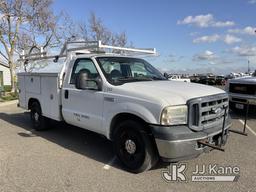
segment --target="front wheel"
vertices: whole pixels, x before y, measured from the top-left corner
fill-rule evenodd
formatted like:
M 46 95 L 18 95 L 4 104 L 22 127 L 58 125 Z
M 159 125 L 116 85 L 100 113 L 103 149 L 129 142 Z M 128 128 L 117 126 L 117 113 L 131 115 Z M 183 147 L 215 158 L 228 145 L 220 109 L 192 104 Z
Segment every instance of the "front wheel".
M 139 173 L 148 170 L 152 167 L 157 163 L 158 157 L 155 146 L 152 140 L 148 134 L 143 130 L 143 125 L 135 121 L 129 120 L 120 123 L 117 127 L 117 131 L 114 137 L 114 148 L 117 156 L 122 163 L 128 171 L 135 173 Z

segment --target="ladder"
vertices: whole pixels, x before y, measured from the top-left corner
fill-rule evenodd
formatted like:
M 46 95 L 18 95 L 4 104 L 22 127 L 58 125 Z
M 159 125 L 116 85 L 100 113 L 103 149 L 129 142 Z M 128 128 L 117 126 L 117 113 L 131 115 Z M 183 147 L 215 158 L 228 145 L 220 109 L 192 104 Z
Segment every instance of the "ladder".
M 23 51 L 24 52 L 20 55 L 20 59 L 17 60 L 22 62 L 23 60 L 24 64 L 26 64 L 30 61 L 49 59 L 54 59 L 54 62 L 58 62 L 58 58 L 68 57 L 68 55 L 73 53 L 78 54 L 105 54 L 120 55 L 131 56 L 142 55 L 146 55 L 157 56 L 157 53 L 155 48 L 131 48 L 108 45 L 103 44 L 102 41 L 86 41 L 83 40 L 79 41 L 69 41 L 65 42 L 59 54 L 57 55 L 47 55 L 47 54 L 42 47 L 39 53 L 27 54 Z

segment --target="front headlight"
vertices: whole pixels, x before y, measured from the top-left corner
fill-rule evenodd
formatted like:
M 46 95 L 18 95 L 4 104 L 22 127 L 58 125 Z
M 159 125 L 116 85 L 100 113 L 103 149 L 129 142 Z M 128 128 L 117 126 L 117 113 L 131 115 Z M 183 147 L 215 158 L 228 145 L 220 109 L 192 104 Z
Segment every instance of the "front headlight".
M 182 105 L 180 106 L 171 106 L 164 108 L 163 112 L 162 110 L 161 121 L 161 125 L 172 125 L 187 124 L 187 114 L 188 112 L 187 107 L 186 105 Z

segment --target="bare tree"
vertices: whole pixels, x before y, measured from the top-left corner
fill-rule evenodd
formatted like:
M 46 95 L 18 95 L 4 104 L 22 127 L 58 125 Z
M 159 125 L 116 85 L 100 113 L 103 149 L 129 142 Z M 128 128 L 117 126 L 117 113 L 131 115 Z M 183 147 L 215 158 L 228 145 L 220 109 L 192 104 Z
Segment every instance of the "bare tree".
M 87 29 L 86 25 L 81 23 L 77 23 L 73 20 L 72 19 L 70 15 L 63 11 L 62 12 L 59 17 L 59 21 L 56 24 L 56 33 L 58 37 L 59 41 L 63 44 L 65 40 L 66 41 L 73 38 L 82 38 L 87 39 Z
M 70 38 L 75 39 L 93 40 L 97 41 L 100 40 L 104 43 L 106 44 L 110 44 L 118 46 L 126 46 L 128 41 L 127 40 L 127 36 L 125 32 L 117 33 L 112 32 L 109 28 L 107 28 L 101 19 L 97 17 L 95 13 L 92 12 L 89 17 L 88 22 L 82 22 L 78 23 L 72 20 L 70 16 L 66 13 L 62 11 L 61 17 L 61 21 L 56 24 L 56 27 L 57 35 L 62 38 L 59 38 L 60 41 L 64 41 L 70 39 Z
M 14 59 L 15 51 L 20 48 L 24 49 L 30 47 L 30 52 L 32 52 L 34 48 L 38 48 L 38 44 L 34 42 L 41 42 L 45 48 L 51 43 L 53 38 L 55 34 L 55 19 L 54 15 L 50 9 L 50 5 L 52 4 L 52 0 L 1 0 L 0 5 L 0 42 L 3 46 L 5 51 L 8 58 L 8 63 L 10 68 L 11 78 L 12 91 L 15 91 L 15 71 L 16 65 Z M 38 34 L 44 34 L 41 36 Z
M 82 23 L 78 24 L 72 21 L 68 15 L 62 14 L 58 17 L 56 17 L 50 8 L 53 0 L 0 0 L 0 42 L 3 46 L 8 59 L 8 63 L 10 67 L 12 91 L 15 91 L 15 73 L 16 65 L 14 61 L 15 57 L 15 52 L 19 53 L 24 50 L 28 53 L 39 51 L 40 47 L 47 48 L 57 47 L 66 40 L 72 38 L 70 37 L 82 38 L 86 40 L 102 40 L 102 42 L 118 46 L 125 46 L 127 43 L 127 36 L 125 32 L 115 34 L 103 24 L 102 20 L 93 13 L 91 13 L 88 23 Z
M 111 39 L 112 35 L 112 34 L 104 25 L 100 19 L 96 17 L 95 13 L 91 13 L 89 20 L 89 26 L 91 34 L 90 34 L 92 39 L 95 40 L 100 40 L 104 43 L 109 43 Z
M 58 17 L 54 15 L 54 14 L 49 8 L 52 2 L 52 0 L 43 0 L 46 2 L 43 2 L 39 0 L 26 0 L 28 1 L 32 1 L 32 5 L 33 9 L 28 11 L 31 12 L 29 13 L 33 12 L 33 15 L 37 15 L 31 20 L 31 24 L 23 26 L 18 39 L 18 48 L 27 51 L 27 53 L 32 53 L 32 52 L 40 50 L 41 47 L 44 48 L 51 47 L 49 48 L 56 47 L 61 43 L 61 39 L 62 35 L 59 33 L 58 28 L 60 27 L 58 22 L 61 20 L 61 15 Z
M 90 30 L 89 38 L 90 38 L 94 40 L 101 40 L 103 43 L 110 44 L 117 46 L 126 46 L 127 44 L 127 36 L 125 32 L 115 34 L 103 24 L 103 21 L 95 15 L 96 14 L 92 12 L 89 19 L 89 32 Z
M 92 12 L 89 17 L 88 22 L 81 23 L 77 23 L 72 20 L 68 14 L 64 13 L 63 25 L 65 29 L 65 33 L 61 35 L 63 36 L 61 37 L 65 37 L 66 40 L 70 38 L 70 37 L 74 37 L 76 39 L 93 40 L 97 41 L 100 40 L 105 44 L 110 44 L 116 46 L 127 46 L 127 42 L 128 42 L 127 38 L 127 34 L 124 32 L 119 33 L 115 33 L 112 31 L 107 27 L 105 25 L 101 19 L 101 18 L 97 17 L 95 13 Z
M 116 34 L 115 37 L 115 38 L 117 42 L 117 46 L 121 46 L 122 47 L 127 45 L 127 36 L 125 32 L 121 32 L 120 34 Z

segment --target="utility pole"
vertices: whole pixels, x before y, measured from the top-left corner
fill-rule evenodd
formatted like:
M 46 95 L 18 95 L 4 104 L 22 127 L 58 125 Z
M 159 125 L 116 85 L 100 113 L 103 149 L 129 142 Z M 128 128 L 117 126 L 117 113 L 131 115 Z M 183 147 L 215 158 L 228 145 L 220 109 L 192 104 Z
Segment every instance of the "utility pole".
M 250 60 L 248 60 L 248 74 L 250 74 Z

